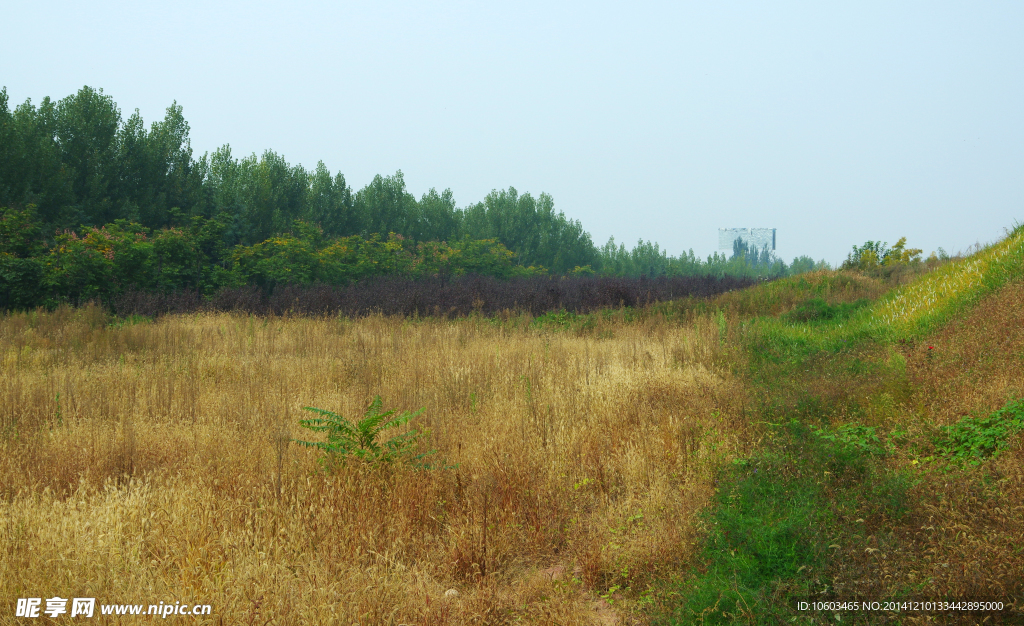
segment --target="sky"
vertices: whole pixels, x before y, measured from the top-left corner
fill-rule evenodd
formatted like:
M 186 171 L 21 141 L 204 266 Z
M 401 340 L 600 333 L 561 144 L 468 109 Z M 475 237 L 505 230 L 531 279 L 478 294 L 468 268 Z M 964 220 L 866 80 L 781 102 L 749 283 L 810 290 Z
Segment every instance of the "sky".
M 1024 2 L 630 2 L 336 2 L 39 2 L 5 2 L 1 8 L 0 87 L 6 87 L 12 104 L 65 97 L 87 84 L 112 96 L 126 118 L 137 108 L 147 123 L 160 119 L 174 100 L 184 108 L 195 156 L 229 143 L 236 157 L 271 150 L 311 169 L 321 160 L 358 190 L 375 176 L 401 170 L 412 194 L 451 188 L 460 207 L 470 205 L 499 187 L 553 195 L 556 208 L 581 221 L 596 243 L 652 240 L 673 255 L 691 249 L 702 257 L 716 250 L 720 227 L 777 227 L 778 255 L 788 260 L 799 254 L 839 263 L 854 244 L 907 237 L 910 247 L 953 252 L 995 240 L 1024 217 Z

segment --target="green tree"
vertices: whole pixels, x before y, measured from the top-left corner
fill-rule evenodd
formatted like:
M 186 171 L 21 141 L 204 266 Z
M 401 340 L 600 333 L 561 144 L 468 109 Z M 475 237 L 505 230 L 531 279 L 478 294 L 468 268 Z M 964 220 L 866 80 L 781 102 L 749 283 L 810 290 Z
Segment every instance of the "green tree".
M 28 309 L 39 305 L 42 298 L 42 289 L 43 265 L 40 258 L 44 250 L 43 246 L 40 226 L 34 206 L 30 205 L 25 210 L 6 208 L 0 209 L 0 310 L 19 309 Z
M 333 177 L 321 160 L 309 178 L 310 183 L 304 216 L 304 220 L 320 225 L 326 235 L 333 236 L 356 234 L 359 230 L 359 225 L 354 212 L 352 193 L 343 176 L 340 172 Z
M 3 156 L 0 160 L 0 205 L 37 205 L 39 218 L 48 230 L 76 226 L 80 222 L 77 210 L 70 206 L 75 203 L 70 171 L 62 165 L 60 148 L 55 140 L 56 130 L 56 106 L 49 98 L 45 98 L 37 109 L 29 100 L 3 116 L 3 137 L 0 146 Z M 0 110 L 6 109 L 6 89 L 2 93 Z
M 392 232 L 408 237 L 415 238 L 419 230 L 419 212 L 414 196 L 407 191 L 403 174 L 400 169 L 392 176 L 376 175 L 370 183 L 355 195 L 355 208 L 361 222 L 361 230 L 365 235 L 376 234 L 383 236 Z
M 85 86 L 74 95 L 62 99 L 56 106 L 56 140 L 61 152 L 61 162 L 70 174 L 73 193 L 83 223 L 88 225 L 109 223 L 119 218 L 136 216 L 123 214 L 116 201 L 118 177 L 117 166 L 118 146 L 117 137 L 121 119 L 120 111 L 111 97 L 98 90 Z
M 270 290 L 278 284 L 309 284 L 317 274 L 319 264 L 316 253 L 311 244 L 290 234 L 285 234 L 270 238 L 260 243 L 250 246 L 238 246 L 231 252 L 236 272 L 245 284 L 254 284 Z
M 420 221 L 416 239 L 420 241 L 450 241 L 457 237 L 459 226 L 459 216 L 452 191 L 448 188 L 439 194 L 435 188 L 431 188 L 427 193 L 423 194 L 419 202 L 419 213 Z
M 61 302 L 80 304 L 93 299 L 106 301 L 129 288 L 148 290 L 155 288 L 153 268 L 153 246 L 143 226 L 123 220 L 101 227 L 86 227 L 81 236 L 69 230 L 57 235 L 54 246 L 48 250 L 44 260 L 43 288 L 47 291 L 50 304 Z

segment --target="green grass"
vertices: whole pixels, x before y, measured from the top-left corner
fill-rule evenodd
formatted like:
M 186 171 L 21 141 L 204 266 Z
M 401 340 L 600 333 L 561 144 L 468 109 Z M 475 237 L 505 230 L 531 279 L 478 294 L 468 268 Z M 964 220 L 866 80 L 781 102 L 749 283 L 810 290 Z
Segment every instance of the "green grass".
M 701 557 L 702 568 L 662 592 L 661 605 L 670 609 L 654 618 L 653 623 L 661 625 L 704 624 L 781 624 L 807 617 L 796 610 L 796 602 L 813 597 L 826 597 L 831 584 L 828 574 L 829 546 L 854 530 L 842 527 L 855 514 L 879 514 L 897 518 L 907 510 L 907 493 L 912 483 L 906 476 L 885 471 L 878 462 L 887 453 L 873 429 L 853 424 L 835 429 L 812 428 L 796 420 L 771 427 L 767 436 L 771 442 L 750 458 L 737 460 L 721 474 L 715 506 L 704 516 L 707 532 Z
M 152 317 L 134 314 L 123 317 L 112 316 L 108 324 L 108 328 L 122 328 L 126 326 L 131 326 L 139 324 L 148 324 L 154 321 Z
M 740 335 L 749 356 L 748 383 L 761 399 L 764 436 L 756 453 L 722 471 L 715 503 L 705 515 L 706 534 L 699 564 L 660 590 L 651 621 L 658 625 L 811 623 L 819 618 L 796 610 L 797 600 L 828 599 L 831 547 L 858 535 L 854 520 L 872 515 L 895 520 L 906 514 L 914 477 L 886 469 L 885 459 L 905 443 L 905 433 L 885 419 L 885 412 L 909 393 L 905 358 L 893 345 L 923 336 L 959 315 L 1009 281 L 1024 278 L 1024 227 L 1018 225 L 1005 240 L 870 301 L 859 297 L 835 298 L 835 288 L 846 289 L 846 297 L 858 294 L 852 278 L 787 279 L 750 289 L 748 294 L 728 294 L 732 310 L 753 315 L 744 321 Z M 1024 429 L 1024 401 L 1016 401 L 985 417 L 968 418 L 940 430 L 935 450 L 955 462 L 976 464 L 999 453 L 1013 434 Z M 854 397 L 840 389 L 827 398 L 820 395 L 823 381 L 851 379 L 871 383 L 869 397 Z M 879 426 L 849 421 L 870 415 Z M 833 424 L 836 415 L 845 415 L 847 423 Z
M 870 304 L 869 300 L 865 298 L 849 303 L 840 303 L 831 305 L 821 298 L 811 298 L 801 303 L 795 308 L 784 316 L 786 320 L 797 323 L 830 322 L 846 320 L 859 310 Z
M 1024 225 L 1015 228 L 1004 240 L 983 249 L 975 255 L 949 264 L 909 284 L 892 290 L 870 304 L 862 301 L 846 304 L 828 305 L 815 297 L 804 300 L 786 315 L 757 317 L 748 324 L 752 351 L 757 363 L 789 363 L 798 367 L 820 354 L 841 354 L 867 342 L 883 345 L 920 338 L 943 325 L 1010 281 L 1024 279 Z M 794 283 L 787 287 L 791 291 L 799 287 L 794 278 L 779 283 Z M 777 291 L 786 288 L 785 284 L 771 287 Z

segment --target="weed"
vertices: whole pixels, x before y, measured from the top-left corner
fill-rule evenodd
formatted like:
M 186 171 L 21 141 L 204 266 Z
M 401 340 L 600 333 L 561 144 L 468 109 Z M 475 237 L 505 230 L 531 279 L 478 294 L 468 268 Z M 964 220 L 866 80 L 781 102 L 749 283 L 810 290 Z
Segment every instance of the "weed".
M 891 473 L 876 473 L 871 481 L 865 483 L 862 497 L 871 504 L 871 510 L 894 519 L 901 519 L 909 510 L 909 500 L 910 490 L 922 481 L 904 472 L 895 472 Z
M 63 418 L 61 406 L 60 396 L 60 392 L 57 392 L 54 399 L 55 405 L 54 420 L 57 426 L 59 427 L 63 425 Z
M 1024 398 L 1009 403 L 988 415 L 980 418 L 964 417 L 954 425 L 941 427 L 942 436 L 935 446 L 941 455 L 949 457 L 956 462 L 975 466 L 981 464 L 985 459 L 995 457 L 1008 446 L 1008 437 L 1024 429 Z
M 843 452 L 854 451 L 871 455 L 883 455 L 885 452 L 874 427 L 852 424 L 845 424 L 832 429 L 811 428 L 820 439 L 833 443 Z
M 383 441 L 382 433 L 386 430 L 402 426 L 423 412 L 423 408 L 413 412 L 406 411 L 394 418 L 395 410 L 381 412 L 382 400 L 377 395 L 367 408 L 362 419 L 354 423 L 335 413 L 314 407 L 302 407 L 323 417 L 300 420 L 300 425 L 314 432 L 327 432 L 327 442 L 294 441 L 301 445 L 322 450 L 327 454 L 321 461 L 325 468 L 330 469 L 338 462 L 351 458 L 366 463 L 392 462 L 398 460 L 406 460 L 417 463 L 430 453 L 414 455 L 421 433 L 411 430 Z
M 153 317 L 145 315 L 135 314 L 129 314 L 123 317 L 114 315 L 109 323 L 107 324 L 108 328 L 117 329 L 132 325 L 152 323 Z

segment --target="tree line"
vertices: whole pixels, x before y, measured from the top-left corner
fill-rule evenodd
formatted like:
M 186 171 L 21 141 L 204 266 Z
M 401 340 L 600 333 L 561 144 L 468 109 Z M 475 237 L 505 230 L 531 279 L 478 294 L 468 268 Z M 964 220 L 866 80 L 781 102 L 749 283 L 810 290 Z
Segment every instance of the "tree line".
M 173 102 L 162 119 L 147 126 L 137 110 L 126 118 L 110 96 L 88 86 L 62 99 L 9 106 L 6 88 L 0 91 L 0 207 L 4 207 L 0 268 L 0 282 L 38 280 L 50 297 L 69 298 L 112 287 L 98 283 L 89 288 L 68 287 L 109 275 L 122 284 L 126 279 L 117 259 L 136 254 L 145 270 L 138 283 L 154 289 L 209 288 L 242 282 L 267 285 L 286 282 L 355 280 L 370 273 L 418 276 L 430 272 L 483 272 L 495 276 L 546 273 L 556 275 L 592 273 L 611 276 L 686 276 L 697 275 L 778 276 L 815 267 L 804 257 L 790 265 L 756 250 L 699 259 L 692 252 L 672 257 L 655 244 L 640 241 L 631 251 L 613 241 L 596 247 L 580 222 L 555 209 L 551 195 L 520 193 L 513 187 L 492 191 L 482 201 L 459 208 L 450 189 L 431 189 L 417 199 L 407 188 L 402 172 L 378 176 L 355 193 L 341 172 L 331 173 L 321 161 L 312 171 L 272 151 L 237 158 L 228 145 L 197 157 L 190 146 L 189 127 L 180 105 Z M 70 251 L 95 256 L 93 270 L 66 267 L 57 259 Z M 398 259 L 390 264 L 372 260 L 378 248 Z M 182 251 L 179 268 L 168 254 L 174 240 Z M 46 259 L 30 271 L 19 259 Z M 360 257 L 369 265 L 341 269 Z

